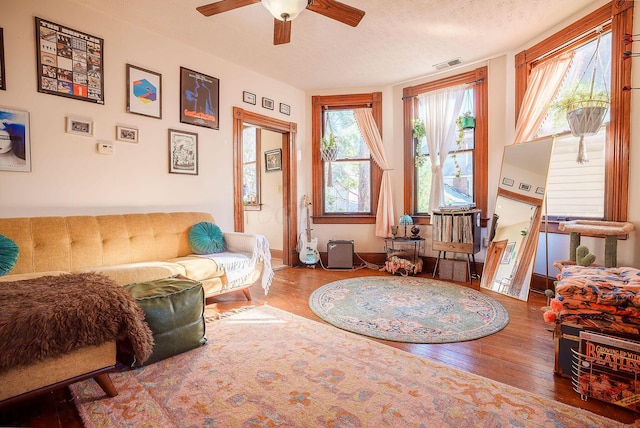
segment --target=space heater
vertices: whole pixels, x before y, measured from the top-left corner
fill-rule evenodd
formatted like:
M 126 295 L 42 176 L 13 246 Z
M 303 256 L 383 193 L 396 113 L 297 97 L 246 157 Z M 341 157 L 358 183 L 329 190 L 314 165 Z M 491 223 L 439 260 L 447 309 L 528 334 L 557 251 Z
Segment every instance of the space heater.
M 334 240 L 332 241 L 328 241 L 327 246 L 327 253 L 328 263 L 327 268 L 334 268 L 353 269 L 354 240 Z

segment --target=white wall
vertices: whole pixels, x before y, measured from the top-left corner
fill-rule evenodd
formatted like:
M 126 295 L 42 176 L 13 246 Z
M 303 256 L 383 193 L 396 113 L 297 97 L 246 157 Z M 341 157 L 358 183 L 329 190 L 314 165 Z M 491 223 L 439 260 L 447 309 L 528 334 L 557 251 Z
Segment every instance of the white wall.
M 0 26 L 4 28 L 7 91 L 0 91 L 0 105 L 30 111 L 31 117 L 32 173 L 0 172 L 0 216 L 63 215 L 197 209 L 212 212 L 223 228 L 233 228 L 232 107 L 237 106 L 298 124 L 298 201 L 303 194 L 311 195 L 311 96 L 382 91 L 383 95 L 383 140 L 392 171 L 393 202 L 397 218 L 403 213 L 403 129 L 402 88 L 487 65 L 489 73 L 489 218 L 495 198 L 503 147 L 512 141 L 514 126 L 514 55 L 604 4 L 607 0 L 597 0 L 587 10 L 512 52 L 451 71 L 386 87 L 344 88 L 308 93 L 137 27 L 96 13 L 66 1 L 0 0 Z M 102 106 L 36 92 L 34 16 L 50 20 L 105 39 L 105 81 L 106 105 Z M 220 131 L 179 123 L 179 66 L 184 66 L 220 79 Z M 161 73 L 163 78 L 163 120 L 125 113 L 125 63 L 129 63 Z M 200 161 L 198 176 L 168 174 L 167 131 L 170 127 L 199 133 Z M 318 250 L 325 251 L 327 241 L 334 239 L 354 239 L 356 252 L 383 252 L 383 240 L 374 236 L 374 225 L 350 225 L 313 225 L 313 235 L 319 238 Z M 640 228 L 640 198 L 635 197 L 640 190 L 640 124 L 632 120 L 631 127 L 629 220 Z M 116 142 L 114 155 L 101 155 L 96 152 L 96 140 L 114 140 L 115 124 L 135 125 L 140 131 L 140 143 L 136 145 Z M 95 137 L 86 138 L 64 134 L 64 117 L 69 114 L 87 115 L 95 121 Z M 241 102 L 244 90 L 291 105 L 291 117 Z M 636 231 L 618 246 L 618 264 L 640 266 L 640 242 Z M 568 235 L 550 235 L 550 261 L 568 257 Z M 598 259 L 603 260 L 604 243 L 602 239 L 583 239 Z M 632 86 L 640 86 L 640 62 L 633 58 Z M 632 118 L 640 108 L 640 93 L 632 90 Z M 297 229 L 303 232 L 305 225 L 304 208 L 301 203 Z M 430 227 L 423 227 L 421 233 L 430 249 Z M 634 28 L 640 28 L 640 13 L 634 13 Z M 484 260 L 483 251 L 476 259 Z M 544 272 L 544 265 L 535 272 Z
M 64 1 L 0 0 L 0 25 L 4 30 L 7 91 L 0 91 L 0 105 L 30 111 L 32 173 L 0 171 L 0 217 L 195 210 L 211 212 L 223 229 L 233 229 L 232 108 L 236 106 L 297 124 L 300 135 L 305 135 L 305 94 L 300 90 L 140 28 Z M 36 92 L 35 31 L 34 15 L 104 39 L 105 64 L 105 106 Z M 179 73 L 180 65 L 220 79 L 220 129 L 216 130 L 179 123 Z M 162 120 L 126 113 L 126 63 L 133 64 L 162 74 Z M 196 132 L 199 136 L 199 176 L 168 174 L 168 128 Z M 242 90 L 256 93 L 258 100 L 264 96 L 291 105 L 291 117 L 242 102 Z M 89 138 L 65 134 L 65 115 L 89 116 L 94 122 L 94 136 Z M 115 142 L 115 124 L 129 125 L 139 128 L 139 144 Z M 96 152 L 96 140 L 114 141 L 114 155 L 101 155 Z

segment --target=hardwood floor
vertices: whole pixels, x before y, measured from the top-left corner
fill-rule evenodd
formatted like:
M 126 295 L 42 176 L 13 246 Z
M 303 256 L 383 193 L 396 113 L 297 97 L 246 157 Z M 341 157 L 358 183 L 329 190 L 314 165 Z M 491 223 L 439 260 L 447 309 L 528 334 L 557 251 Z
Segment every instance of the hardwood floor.
M 488 291 L 481 290 L 500 302 L 509 312 L 510 322 L 502 331 L 477 340 L 450 344 L 408 344 L 378 340 L 387 345 L 513 386 L 552 399 L 626 423 L 633 423 L 640 415 L 611 404 L 592 399 L 584 401 L 572 390 L 570 380 L 553 374 L 554 360 L 554 346 L 551 325 L 542 321 L 542 308 L 547 302 L 543 295 L 532 293 L 527 303 Z M 389 275 L 372 269 L 363 269 L 354 271 L 326 270 L 319 268 L 298 267 L 277 270 L 269 295 L 265 296 L 258 283 L 251 289 L 252 301 L 246 301 L 242 292 L 231 293 L 209 301 L 209 306 L 223 312 L 244 306 L 268 304 L 323 323 L 308 307 L 308 298 L 313 291 L 326 283 L 345 278 L 358 276 Z M 5 409 L 0 409 L 0 425 L 43 427 L 82 427 L 67 387 Z M 479 290 L 479 282 L 475 279 L 473 284 L 459 283 Z M 430 278 L 430 274 L 422 273 L 423 277 Z

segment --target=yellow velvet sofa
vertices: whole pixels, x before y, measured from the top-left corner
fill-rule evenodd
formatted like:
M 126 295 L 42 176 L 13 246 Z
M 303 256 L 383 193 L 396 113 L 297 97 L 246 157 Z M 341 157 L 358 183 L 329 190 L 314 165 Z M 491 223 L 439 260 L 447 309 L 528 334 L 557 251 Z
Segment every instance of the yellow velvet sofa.
M 159 213 L 88 216 L 0 218 L 0 233 L 17 243 L 19 250 L 18 262 L 8 275 L 0 276 L 0 283 L 28 279 L 42 276 L 69 273 L 97 272 L 108 276 L 120 285 L 154 280 L 179 275 L 202 282 L 206 298 L 235 290 L 243 290 L 246 297 L 251 298 L 248 288 L 261 278 L 266 295 L 272 276 L 268 241 L 261 235 L 227 232 L 223 234 L 228 250 L 219 257 L 198 256 L 192 253 L 188 237 L 191 227 L 198 222 L 215 222 L 212 214 L 200 212 Z M 0 372 L 0 406 L 35 393 L 70 383 L 83 378 L 94 377 L 110 397 L 117 394 L 106 373 L 116 364 L 116 343 L 107 343 L 101 346 L 83 349 L 52 359 Z

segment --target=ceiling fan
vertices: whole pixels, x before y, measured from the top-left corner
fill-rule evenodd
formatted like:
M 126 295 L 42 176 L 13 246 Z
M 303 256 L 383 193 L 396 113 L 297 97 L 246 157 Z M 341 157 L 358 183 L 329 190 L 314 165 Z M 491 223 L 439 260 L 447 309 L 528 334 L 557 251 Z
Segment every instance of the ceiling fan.
M 262 2 L 263 6 L 274 16 L 274 45 L 285 44 L 290 42 L 291 30 L 291 20 L 295 18 L 302 10 L 307 9 L 343 23 L 351 26 L 355 28 L 366 13 L 362 10 L 355 8 L 335 0 L 222 0 L 195 8 L 205 16 L 210 16 L 252 4 Z

